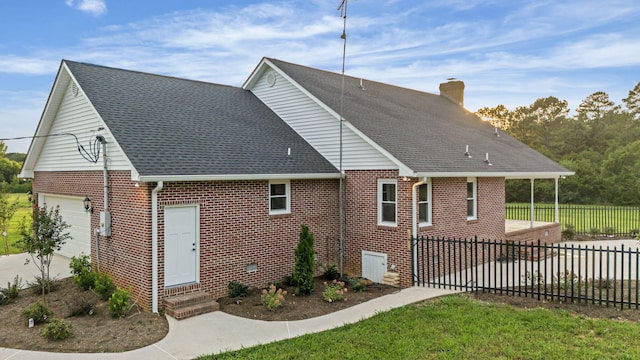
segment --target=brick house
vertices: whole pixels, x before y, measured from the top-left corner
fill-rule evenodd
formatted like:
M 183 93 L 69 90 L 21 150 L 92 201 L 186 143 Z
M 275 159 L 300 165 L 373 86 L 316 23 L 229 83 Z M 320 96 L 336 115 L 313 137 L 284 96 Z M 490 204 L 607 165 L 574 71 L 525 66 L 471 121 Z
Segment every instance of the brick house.
M 215 297 L 226 295 L 230 280 L 262 287 L 291 273 L 300 225 L 306 223 L 314 234 L 318 264 L 341 263 L 347 274 L 362 275 L 377 281 L 388 270 L 399 272 L 402 287 L 412 286 L 412 264 L 406 241 L 410 235 L 471 236 L 505 239 L 504 188 L 506 178 L 558 178 L 572 173 L 470 113 L 463 106 L 464 83 L 457 81 L 441 84 L 440 96 L 347 76 L 342 97 L 342 75 L 264 57 L 240 88 L 63 60 L 20 175 L 32 178 L 35 205 L 59 206 L 74 238 L 61 250 L 64 255 L 90 254 L 95 268 L 111 275 L 119 286 L 131 287 L 139 305 L 156 312 L 168 296 L 204 289 Z

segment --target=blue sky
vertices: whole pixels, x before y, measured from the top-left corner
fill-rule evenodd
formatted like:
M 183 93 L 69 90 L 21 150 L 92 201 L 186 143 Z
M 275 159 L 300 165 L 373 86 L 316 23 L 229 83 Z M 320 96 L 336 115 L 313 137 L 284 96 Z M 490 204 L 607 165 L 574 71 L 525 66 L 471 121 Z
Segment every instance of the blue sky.
M 552 96 L 567 100 L 573 110 L 585 97 L 597 91 L 606 91 L 618 105 L 640 79 L 640 2 L 636 0 L 556 0 L 550 1 L 474 0 L 427 1 L 423 0 L 348 0 L 346 73 L 351 75 L 438 94 L 438 84 L 452 77 L 465 81 L 465 106 L 473 112 L 481 107 L 503 104 L 509 108 L 530 104 L 538 98 Z M 337 8 L 341 0 L 238 1 L 169 0 L 2 0 L 0 6 L 0 138 L 33 136 L 60 63 L 64 59 L 240 86 L 263 56 L 337 72 L 341 70 L 342 48 L 342 19 Z M 30 141 L 6 141 L 10 152 L 27 152 Z

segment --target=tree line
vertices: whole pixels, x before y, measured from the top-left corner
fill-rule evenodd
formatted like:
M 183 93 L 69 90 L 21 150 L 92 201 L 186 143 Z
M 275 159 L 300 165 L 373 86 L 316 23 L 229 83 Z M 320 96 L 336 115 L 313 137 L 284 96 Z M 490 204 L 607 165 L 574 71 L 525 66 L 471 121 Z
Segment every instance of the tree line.
M 17 177 L 21 169 L 23 163 L 26 157 L 26 154 L 18 153 L 7 153 L 7 146 L 0 140 L 0 188 L 6 193 L 25 193 L 31 189 L 31 182 L 19 179 Z
M 475 113 L 479 116 L 572 171 L 576 174 L 560 180 L 559 203 L 585 204 L 640 205 L 640 81 L 618 105 L 612 101 L 607 93 L 599 91 L 587 96 L 579 105 L 574 114 L 570 115 L 568 102 L 552 96 L 538 99 L 528 106 L 520 106 L 511 111 L 503 105 L 481 108 Z M 506 202 L 530 202 L 530 180 L 508 180 L 506 188 Z M 554 182 L 547 180 L 537 180 L 535 190 L 535 202 L 554 202 Z

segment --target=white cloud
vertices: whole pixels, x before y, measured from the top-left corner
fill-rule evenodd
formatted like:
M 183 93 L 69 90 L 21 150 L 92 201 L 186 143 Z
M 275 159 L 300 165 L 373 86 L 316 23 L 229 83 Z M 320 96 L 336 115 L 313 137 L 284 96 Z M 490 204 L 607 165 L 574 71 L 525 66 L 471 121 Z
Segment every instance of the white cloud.
M 54 73 L 57 69 L 59 61 L 42 59 L 42 58 L 8 55 L 0 55 L 0 73 L 14 73 L 32 75 L 38 75 Z
M 102 15 L 107 12 L 107 8 L 105 0 L 65 0 L 66 5 L 81 11 L 85 12 L 94 16 L 98 16 Z

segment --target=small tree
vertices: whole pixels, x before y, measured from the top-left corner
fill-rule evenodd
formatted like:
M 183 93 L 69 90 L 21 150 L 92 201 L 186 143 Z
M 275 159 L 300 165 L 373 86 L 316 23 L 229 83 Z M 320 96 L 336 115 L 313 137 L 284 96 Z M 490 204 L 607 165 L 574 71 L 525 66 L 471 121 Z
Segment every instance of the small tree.
M 64 231 L 71 226 L 64 222 L 59 211 L 59 206 L 48 210 L 46 206 L 34 210 L 31 226 L 28 226 L 24 217 L 20 225 L 20 231 L 22 238 L 18 242 L 19 246 L 26 252 L 29 253 L 34 263 L 39 270 L 41 275 L 40 281 L 42 289 L 43 302 L 46 304 L 46 299 L 45 294 L 49 292 L 50 288 L 50 283 L 49 270 L 52 259 L 55 252 L 60 250 L 62 246 L 71 237 L 69 233 Z
M 7 236 L 7 234 L 9 223 L 16 211 L 18 205 L 17 201 L 10 203 L 3 187 L 0 191 L 0 232 L 2 235 L 4 240 L 4 244 L 5 254 L 9 255 L 9 246 Z
M 299 240 L 295 253 L 295 265 L 292 279 L 295 286 L 295 291 L 296 295 L 307 295 L 314 291 L 314 282 L 313 278 L 314 270 L 314 237 L 307 226 L 303 224 L 300 231 Z

